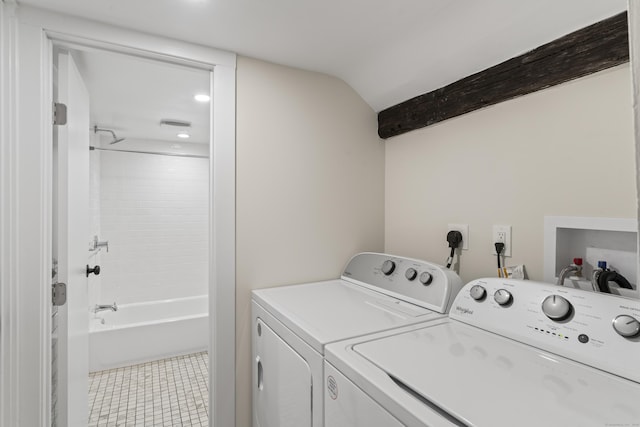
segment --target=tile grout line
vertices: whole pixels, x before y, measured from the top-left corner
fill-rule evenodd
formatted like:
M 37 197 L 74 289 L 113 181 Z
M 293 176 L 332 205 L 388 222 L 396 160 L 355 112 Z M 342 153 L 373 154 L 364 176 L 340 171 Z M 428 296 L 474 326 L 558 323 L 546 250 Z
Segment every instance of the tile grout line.
M 208 352 L 189 354 L 90 374 L 89 383 L 89 427 L 116 426 L 189 426 L 208 425 Z

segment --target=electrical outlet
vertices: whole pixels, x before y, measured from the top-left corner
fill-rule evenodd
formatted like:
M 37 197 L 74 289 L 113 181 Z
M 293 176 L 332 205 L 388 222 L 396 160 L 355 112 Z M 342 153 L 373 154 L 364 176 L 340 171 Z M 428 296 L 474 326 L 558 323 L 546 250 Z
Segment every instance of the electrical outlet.
M 462 235 L 462 250 L 469 250 L 469 228 L 468 224 L 448 224 L 447 234 L 451 230 L 459 231 Z M 446 237 L 445 241 L 446 242 Z
M 511 225 L 493 225 L 492 239 L 491 244 L 491 248 L 492 254 L 496 255 L 495 244 L 497 242 L 501 242 L 505 244 L 502 254 L 505 257 L 511 257 Z

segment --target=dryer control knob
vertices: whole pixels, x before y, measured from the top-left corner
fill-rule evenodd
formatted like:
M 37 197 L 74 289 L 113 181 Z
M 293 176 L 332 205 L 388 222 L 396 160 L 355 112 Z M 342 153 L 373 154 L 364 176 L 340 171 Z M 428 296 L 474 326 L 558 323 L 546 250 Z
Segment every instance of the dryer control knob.
M 406 279 L 410 281 L 413 281 L 417 276 L 417 272 L 414 268 L 410 268 L 406 270 L 405 275 Z
M 433 279 L 433 277 L 431 273 L 427 272 L 422 272 L 419 279 L 422 284 L 426 286 L 432 283 Z
M 396 265 L 394 261 L 389 260 L 385 260 L 382 266 L 382 271 L 385 275 L 389 276 L 388 275 L 392 274 L 395 269 Z
M 470 290 L 470 294 L 473 299 L 477 301 L 482 300 L 486 295 L 486 291 L 484 287 L 480 285 L 474 285 Z
M 546 297 L 542 303 L 542 310 L 545 315 L 552 320 L 556 321 L 560 321 L 565 319 L 571 315 L 572 311 L 572 306 L 570 302 L 562 296 L 556 295 L 551 295 Z
M 494 294 L 494 299 L 499 305 L 504 306 L 508 304 L 512 301 L 512 294 L 508 291 L 504 289 L 498 289 Z
M 640 322 L 635 318 L 631 316 L 627 315 L 618 315 L 614 320 L 612 325 L 614 329 L 617 333 L 623 337 L 627 338 L 631 338 L 640 335 Z

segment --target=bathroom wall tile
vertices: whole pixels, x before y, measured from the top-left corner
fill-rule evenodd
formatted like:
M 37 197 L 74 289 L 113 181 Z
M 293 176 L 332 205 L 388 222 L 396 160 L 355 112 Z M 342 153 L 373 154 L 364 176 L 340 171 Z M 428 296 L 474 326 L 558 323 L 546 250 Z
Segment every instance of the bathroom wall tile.
M 108 302 L 116 301 L 120 304 L 206 294 L 208 290 L 208 159 L 177 158 L 127 153 L 102 152 L 100 159 L 100 230 L 103 238 L 110 241 L 110 253 L 100 253 L 103 270 L 100 289 L 101 299 Z
M 101 201 L 100 197 L 101 189 L 101 153 L 98 151 L 90 151 L 90 169 L 89 192 L 90 196 L 89 207 L 90 231 L 87 242 L 88 246 L 93 236 L 98 236 L 99 240 L 103 241 L 101 230 Z M 89 307 L 93 307 L 97 304 L 101 304 L 101 284 L 102 276 L 98 275 L 91 275 L 89 278 Z M 88 252 L 89 259 L 88 263 L 94 265 L 101 265 L 101 251 L 97 251 L 93 253 Z

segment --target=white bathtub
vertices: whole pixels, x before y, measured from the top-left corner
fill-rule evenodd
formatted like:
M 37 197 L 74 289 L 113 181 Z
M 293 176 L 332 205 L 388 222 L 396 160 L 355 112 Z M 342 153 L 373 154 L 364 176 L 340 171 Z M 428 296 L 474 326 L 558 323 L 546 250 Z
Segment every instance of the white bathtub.
M 116 312 L 104 311 L 95 314 L 91 313 L 91 322 L 89 330 L 89 368 L 91 372 L 120 367 L 207 350 L 209 341 L 208 296 L 204 295 L 193 297 L 140 303 L 122 304 Z

